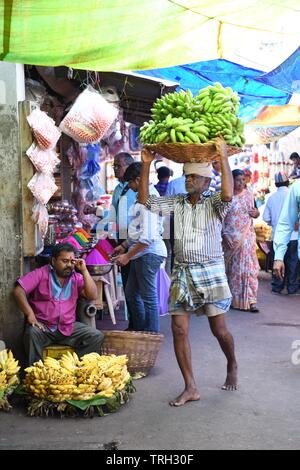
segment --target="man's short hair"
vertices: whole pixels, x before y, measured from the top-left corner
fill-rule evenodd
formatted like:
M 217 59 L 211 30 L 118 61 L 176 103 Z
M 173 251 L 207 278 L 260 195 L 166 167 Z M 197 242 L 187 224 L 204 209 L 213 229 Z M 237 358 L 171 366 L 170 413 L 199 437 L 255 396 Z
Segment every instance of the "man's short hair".
M 298 153 L 297 152 L 293 152 L 290 156 L 289 158 L 292 160 L 295 160 L 300 159 L 300 157 Z
M 157 175 L 159 180 L 163 178 L 170 177 L 171 175 L 171 169 L 166 166 L 162 166 L 157 169 Z
M 130 165 L 129 166 L 126 170 L 123 177 L 124 181 L 128 182 L 133 181 L 138 177 L 140 176 L 142 167 L 142 162 L 135 162 Z
M 114 159 L 124 159 L 125 162 L 129 165 L 133 163 L 134 162 L 134 158 L 128 153 L 124 152 L 120 152 L 114 156 Z
M 238 169 L 234 169 L 232 172 L 232 174 L 234 179 L 240 176 L 245 176 L 245 172 L 242 170 Z
M 65 251 L 66 252 L 72 252 L 76 255 L 77 254 L 77 250 L 76 249 L 72 244 L 68 243 L 62 243 L 54 246 L 52 250 L 52 257 L 56 258 L 55 259 L 59 256 L 61 252 Z
M 275 185 L 277 188 L 285 186 L 288 187 L 289 185 L 289 181 L 287 180 L 288 181 L 279 182 L 275 182 Z

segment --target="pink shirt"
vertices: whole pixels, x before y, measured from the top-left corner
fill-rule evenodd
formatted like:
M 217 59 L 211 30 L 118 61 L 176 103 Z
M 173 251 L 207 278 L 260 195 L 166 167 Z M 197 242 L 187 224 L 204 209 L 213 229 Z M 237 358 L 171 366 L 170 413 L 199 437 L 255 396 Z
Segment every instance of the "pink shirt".
M 71 295 L 69 299 L 63 300 L 61 295 L 58 300 L 54 299 L 52 293 L 51 277 L 48 264 L 40 268 L 36 269 L 21 277 L 17 281 L 24 290 L 28 298 L 29 303 L 33 310 L 37 319 L 49 328 L 56 327 L 64 336 L 71 336 L 73 329 L 73 325 L 76 320 L 76 312 L 77 300 L 83 288 L 84 284 L 83 276 L 79 273 L 73 272 L 72 277 L 72 282 Z M 65 280 L 68 282 L 69 278 Z

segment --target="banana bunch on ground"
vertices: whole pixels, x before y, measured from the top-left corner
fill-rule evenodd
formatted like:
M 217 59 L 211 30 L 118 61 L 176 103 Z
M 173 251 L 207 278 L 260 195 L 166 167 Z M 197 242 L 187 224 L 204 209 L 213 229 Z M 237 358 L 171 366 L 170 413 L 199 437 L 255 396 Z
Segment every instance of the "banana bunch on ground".
M 151 110 L 151 120 L 143 125 L 140 130 L 140 139 L 143 144 L 168 143 L 205 143 L 219 136 L 223 136 L 225 141 L 231 145 L 236 145 L 241 147 L 245 142 L 243 134 L 244 127 L 242 122 L 237 116 L 239 109 L 239 99 L 238 94 L 229 87 L 224 88 L 219 82 L 200 90 L 194 98 L 190 90 L 171 93 L 167 94 L 156 100 L 155 104 Z
M 25 369 L 26 375 L 24 381 L 24 385 L 27 391 L 31 393 L 33 396 L 41 398 L 47 398 L 49 401 L 58 402 L 64 401 L 72 398 L 73 392 L 76 388 L 76 378 L 74 374 L 60 365 L 60 362 L 53 358 L 47 357 L 43 363 L 41 360 L 35 363 L 31 366 Z
M 18 364 L 18 360 L 14 359 L 12 352 L 5 349 L 0 352 L 0 390 L 5 390 L 10 387 L 18 384 L 19 382 L 17 373 L 18 374 L 20 367 Z
M 25 369 L 26 375 L 24 382 L 26 390 L 36 397 L 40 398 L 44 398 L 52 402 L 62 402 L 66 400 L 88 400 L 95 397 L 111 398 L 118 391 L 123 390 L 130 379 L 130 375 L 127 370 L 127 355 L 117 356 L 113 355 L 109 356 L 101 356 L 96 353 L 87 354 L 80 359 L 75 353 L 67 352 L 59 361 L 47 356 L 44 362 L 40 361 Z
M 5 349 L 0 351 L 0 410 L 3 410 L 7 411 L 11 409 L 11 405 L 9 404 L 8 397 L 15 389 L 19 382 L 18 373 L 20 369 L 18 362 L 14 357 L 10 350 Z
M 91 388 L 94 387 L 93 392 L 83 392 L 86 393 L 94 393 L 95 396 L 109 398 L 113 396 L 115 392 L 123 389 L 130 378 L 130 374 L 128 373 L 126 364 L 128 360 L 126 355 L 118 356 L 113 355 L 109 356 L 102 356 L 95 353 L 84 355 L 81 359 L 80 365 L 77 371 L 77 381 L 81 384 L 89 384 Z

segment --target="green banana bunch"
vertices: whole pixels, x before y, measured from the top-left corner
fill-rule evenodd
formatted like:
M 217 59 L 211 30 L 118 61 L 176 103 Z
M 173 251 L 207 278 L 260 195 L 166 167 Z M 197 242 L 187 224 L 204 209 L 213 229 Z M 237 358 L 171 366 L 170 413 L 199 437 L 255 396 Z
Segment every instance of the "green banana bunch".
M 143 125 L 140 130 L 140 139 L 143 144 L 168 143 L 195 143 L 199 144 L 207 142 L 221 135 L 228 144 L 242 147 L 245 142 L 243 134 L 244 127 L 242 122 L 237 116 L 239 108 L 239 99 L 238 94 L 229 87 L 224 88 L 219 82 L 202 89 L 194 98 L 190 90 L 171 93 L 167 94 L 156 100 L 151 111 L 151 120 Z

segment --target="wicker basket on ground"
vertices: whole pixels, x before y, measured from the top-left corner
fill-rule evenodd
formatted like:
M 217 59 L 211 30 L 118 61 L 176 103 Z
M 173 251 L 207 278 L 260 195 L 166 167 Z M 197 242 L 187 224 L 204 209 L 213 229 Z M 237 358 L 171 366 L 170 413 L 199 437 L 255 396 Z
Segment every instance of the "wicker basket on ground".
M 145 144 L 144 147 L 168 159 L 178 163 L 183 163 L 190 162 L 194 163 L 199 162 L 211 162 L 219 159 L 219 155 L 215 143 L 211 142 L 200 144 L 193 143 L 191 144 L 185 143 L 167 143 Z M 234 146 L 227 145 L 227 152 L 229 156 L 242 152 L 241 148 Z
M 126 331 L 119 331 L 113 330 L 111 331 L 103 331 L 105 337 L 99 353 L 107 355 L 113 354 L 118 355 L 126 354 L 128 358 L 127 368 L 132 375 L 136 373 L 142 372 L 147 375 L 151 367 L 153 367 L 156 361 L 164 335 L 159 333 Z

